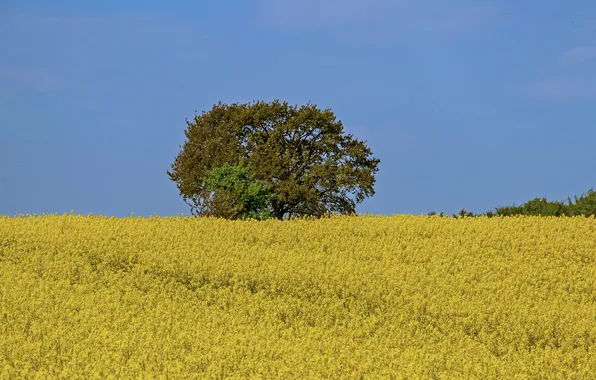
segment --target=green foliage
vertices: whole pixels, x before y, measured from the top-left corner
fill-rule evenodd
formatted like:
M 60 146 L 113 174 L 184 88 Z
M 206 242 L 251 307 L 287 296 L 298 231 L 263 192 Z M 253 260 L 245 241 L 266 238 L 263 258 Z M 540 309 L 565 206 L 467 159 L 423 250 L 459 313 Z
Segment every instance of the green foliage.
M 464 209 L 463 209 L 457 214 L 453 214 L 452 217 L 465 217 L 463 216 L 469 217 L 478 216 L 480 215 L 475 215 L 471 212 L 469 212 Z M 431 212 L 427 214 L 428 216 L 437 215 L 441 216 L 442 217 L 448 217 L 448 215 L 447 215 L 442 212 L 438 214 L 435 212 Z
M 233 194 L 220 193 L 215 201 L 210 198 L 212 192 L 204 181 L 211 171 L 226 164 L 235 165 L 242 163 L 248 167 L 251 178 L 268 184 L 273 195 L 269 201 L 271 215 L 278 219 L 307 216 L 322 217 L 330 212 L 344 214 L 355 214 L 355 204 L 374 194 L 375 175 L 380 160 L 369 157 L 372 151 L 362 142 L 353 139 L 351 134 L 344 135 L 342 124 L 330 110 L 320 110 L 314 105 L 309 104 L 298 108 L 276 100 L 271 103 L 259 102 L 252 104 L 217 104 L 209 111 L 196 116 L 192 122 L 187 121 L 186 141 L 167 174 L 176 184 L 183 199 L 191 208 L 191 214 L 229 217 L 236 214 Z M 348 193 L 355 193 L 355 201 L 348 197 Z
M 497 215 L 502 216 L 525 215 L 557 216 L 558 217 L 567 214 L 567 207 L 561 202 L 550 202 L 545 199 L 547 198 L 536 198 L 531 200 L 520 206 L 497 207 L 496 209 Z
M 582 215 L 587 217 L 596 214 L 596 193 L 591 188 L 587 194 L 583 194 L 579 198 L 575 197 L 575 204 L 568 196 L 568 205 L 560 201 L 554 201 L 550 202 L 545 198 L 536 198 L 520 206 L 516 206 L 500 207 L 496 208 L 497 215 L 501 216 L 520 215 L 530 215 L 553 216 L 557 217 Z
M 568 205 L 560 201 L 549 201 L 545 198 L 535 198 L 519 206 L 500 206 L 495 208 L 495 212 L 489 211 L 484 214 L 475 215 L 470 212 L 466 212 L 464 208 L 457 214 L 453 214 L 453 217 L 462 216 L 481 216 L 483 215 L 488 217 L 525 215 L 532 216 L 552 216 L 556 217 L 567 216 L 575 216 L 582 215 L 587 217 L 596 216 L 596 193 L 591 188 L 586 194 L 582 194 L 579 198 L 575 197 L 575 204 L 568 196 Z M 437 212 L 432 212 L 427 215 L 435 215 Z
M 468 217 L 472 217 L 475 215 L 471 212 L 468 212 L 464 209 L 462 207 L 462 210 L 460 210 L 459 214 L 453 214 L 453 217 L 462 217 L 466 216 Z
M 586 193 L 588 194 L 583 194 L 578 198 L 574 196 L 575 200 L 575 203 L 572 202 L 571 198 L 568 198 L 570 213 L 572 216 L 577 215 L 591 216 L 596 215 L 596 193 L 591 189 Z
M 272 218 L 268 206 L 273 194 L 269 186 L 263 181 L 254 180 L 249 176 L 247 167 L 243 165 L 234 165 L 226 164 L 223 166 L 215 169 L 209 172 L 204 181 L 206 188 L 214 192 L 219 196 L 218 200 L 224 200 L 217 205 L 223 206 L 225 209 L 216 214 L 225 214 L 231 219 L 245 219 L 250 218 L 260 220 Z

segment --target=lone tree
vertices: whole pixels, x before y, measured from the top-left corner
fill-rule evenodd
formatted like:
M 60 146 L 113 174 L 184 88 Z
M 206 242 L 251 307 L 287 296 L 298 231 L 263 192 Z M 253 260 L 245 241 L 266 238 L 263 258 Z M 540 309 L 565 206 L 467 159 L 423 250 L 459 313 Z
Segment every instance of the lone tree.
M 227 165 L 246 168 L 248 181 L 265 185 L 270 193 L 266 201 L 270 216 L 282 220 L 287 213 L 289 218 L 308 216 L 320 217 L 330 213 L 355 214 L 355 202 L 346 194 L 354 192 L 356 202 L 360 203 L 367 197 L 375 194 L 373 187 L 379 159 L 369 158 L 371 151 L 362 141 L 353 140 L 351 134 L 343 135 L 343 126 L 329 109 L 321 110 L 310 104 L 298 108 L 276 99 L 270 103 L 237 104 L 227 105 L 220 102 L 209 111 L 195 116 L 193 123 L 187 120 L 186 141 L 167 174 L 175 182 L 184 201 L 190 206 L 192 215 L 206 216 L 210 215 L 228 218 L 232 215 L 237 215 L 239 194 L 227 191 L 216 191 L 205 182 L 211 173 Z

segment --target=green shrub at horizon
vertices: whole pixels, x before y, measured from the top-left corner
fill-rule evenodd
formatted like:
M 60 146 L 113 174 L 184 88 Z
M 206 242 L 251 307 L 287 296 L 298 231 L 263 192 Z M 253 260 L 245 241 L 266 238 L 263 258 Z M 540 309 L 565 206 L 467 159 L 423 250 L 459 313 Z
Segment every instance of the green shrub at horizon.
M 537 216 L 553 216 L 557 217 L 564 216 L 596 216 L 596 193 L 591 189 L 586 193 L 578 197 L 574 195 L 575 203 L 568 196 L 568 204 L 558 201 L 549 201 L 545 198 L 535 198 L 519 206 L 500 206 L 495 208 L 495 212 L 489 211 L 484 214 L 474 214 L 463 209 L 457 214 L 453 214 L 452 217 L 463 216 L 471 217 L 480 216 L 494 217 L 495 216 L 514 216 L 518 215 Z M 447 216 L 442 212 L 438 214 L 435 212 L 431 212 L 426 215 L 433 216 L 431 215 Z

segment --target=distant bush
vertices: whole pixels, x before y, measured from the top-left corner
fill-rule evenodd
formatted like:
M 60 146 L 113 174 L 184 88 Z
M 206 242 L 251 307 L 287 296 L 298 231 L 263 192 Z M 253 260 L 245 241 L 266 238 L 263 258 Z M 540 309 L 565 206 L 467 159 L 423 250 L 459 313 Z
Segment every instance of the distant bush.
M 550 202 L 545 198 L 535 198 L 520 206 L 515 206 L 497 207 L 496 210 L 497 215 L 502 216 L 524 215 L 545 216 L 563 216 L 568 214 L 567 206 L 561 202 Z
M 485 216 L 489 217 L 502 216 L 514 216 L 518 215 L 531 216 L 552 216 L 556 217 L 567 216 L 577 216 L 582 215 L 587 217 L 592 216 L 596 216 L 596 192 L 591 189 L 586 194 L 582 194 L 579 198 L 574 196 L 575 203 L 568 196 L 568 205 L 561 201 L 549 201 L 545 198 L 535 198 L 519 206 L 500 206 L 495 208 L 495 212 L 489 211 L 484 214 L 474 214 L 463 209 L 457 214 L 453 214 L 452 217 L 465 216 L 470 217 Z M 429 212 L 427 216 L 437 215 L 437 212 Z M 446 216 L 441 211 L 440 216 Z
M 578 198 L 574 196 L 575 200 L 575 204 L 573 204 L 571 198 L 568 198 L 568 201 L 571 206 L 569 206 L 571 216 L 579 215 L 590 216 L 596 215 L 596 193 L 591 189 L 586 193 L 588 194 L 583 194 Z

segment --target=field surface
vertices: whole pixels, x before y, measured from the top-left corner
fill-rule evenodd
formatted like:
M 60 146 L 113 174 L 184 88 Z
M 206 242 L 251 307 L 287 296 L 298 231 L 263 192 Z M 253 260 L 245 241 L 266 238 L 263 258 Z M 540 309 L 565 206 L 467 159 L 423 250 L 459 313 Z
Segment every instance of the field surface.
M 308 379 L 312 378 L 545 379 L 589 379 L 596 373 L 596 219 L 580 217 L 442 218 L 438 216 L 353 216 L 318 220 L 268 221 L 232 221 L 196 218 L 114 218 L 69 215 L 36 217 L 0 218 L 0 374 L 2 379 L 29 378 L 107 379 L 148 378 L 243 378 Z

